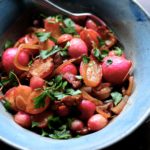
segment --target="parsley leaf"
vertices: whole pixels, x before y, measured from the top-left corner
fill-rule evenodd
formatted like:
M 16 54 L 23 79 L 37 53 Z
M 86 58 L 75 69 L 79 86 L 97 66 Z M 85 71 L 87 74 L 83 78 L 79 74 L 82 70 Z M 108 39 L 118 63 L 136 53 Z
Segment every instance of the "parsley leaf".
M 34 108 L 40 108 L 45 106 L 45 99 L 47 95 L 47 92 L 43 92 L 42 94 L 35 98 L 34 99 Z
M 62 28 L 64 27 L 61 28 L 62 33 L 75 34 L 76 34 L 75 25 L 75 24 L 70 18 L 66 18 L 64 21 L 64 23 L 66 27 Z
M 13 42 L 11 40 L 7 40 L 4 45 L 3 48 L 4 46 L 4 50 L 5 49 L 9 48 L 13 46 Z
M 12 110 L 11 107 L 11 103 L 9 101 L 5 100 L 3 103 L 4 106 L 7 111 Z
M 44 42 L 48 39 L 50 38 L 50 32 L 38 32 L 34 34 L 39 38 L 40 42 Z
M 57 91 L 52 94 L 54 94 L 54 98 L 55 97 L 59 100 L 60 100 L 65 97 L 68 96 L 62 92 L 59 92 Z
M 121 56 L 123 54 L 123 50 L 121 48 L 117 47 L 115 47 L 115 51 L 114 49 L 116 55 L 119 56 Z
M 66 90 L 66 94 L 71 95 L 76 95 L 81 94 L 81 91 L 79 90 L 75 90 L 70 88 Z
M 105 45 L 105 41 L 103 39 L 99 38 L 98 37 L 99 45 L 100 47 Z
M 122 99 L 122 94 L 118 92 L 112 92 L 111 95 L 115 105 L 119 105 L 118 104 Z
M 72 137 L 70 132 L 71 131 L 67 130 L 67 126 L 66 125 L 62 125 L 61 128 L 60 126 L 58 130 L 54 130 L 54 133 L 53 134 L 49 134 L 49 138 L 50 137 L 54 139 L 67 139 Z
M 76 77 L 76 79 L 82 80 L 84 78 L 82 76 L 78 75 L 74 76 Z
M 82 59 L 83 63 L 87 64 L 88 62 L 89 64 L 90 58 L 85 55 L 81 57 L 83 58 Z
M 55 46 L 50 50 L 41 50 L 40 53 L 40 57 L 43 59 L 45 59 L 54 54 L 61 50 L 60 47 L 58 47 L 57 45 Z
M 36 122 L 32 121 L 32 126 L 31 127 L 33 128 L 38 126 L 39 124 L 39 122 Z
M 46 131 L 45 132 L 43 128 L 42 130 L 42 134 L 40 135 L 44 137 L 49 135 Z
M 94 55 L 97 59 L 98 61 L 102 61 L 104 57 L 106 57 L 108 55 L 108 51 L 106 50 L 104 50 L 100 51 L 99 49 L 95 48 L 94 51 Z

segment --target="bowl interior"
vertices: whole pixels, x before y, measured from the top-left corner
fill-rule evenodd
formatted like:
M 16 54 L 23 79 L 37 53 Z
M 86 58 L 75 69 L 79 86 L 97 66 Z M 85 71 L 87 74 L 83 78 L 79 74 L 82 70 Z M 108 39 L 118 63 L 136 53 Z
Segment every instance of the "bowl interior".
M 135 88 L 133 93 L 129 100 L 128 104 L 119 116 L 115 119 L 106 127 L 100 131 L 89 135 L 84 136 L 80 138 L 67 140 L 55 140 L 47 138 L 42 137 L 23 128 L 17 125 L 12 119 L 11 115 L 0 105 L 0 120 L 1 124 L 0 133 L 0 138 L 6 142 L 12 145 L 21 149 L 37 149 L 37 142 L 38 144 L 38 149 L 43 149 L 43 150 L 48 148 L 52 150 L 55 149 L 72 149 L 97 149 L 103 148 L 112 144 L 116 142 L 126 136 L 142 123 L 149 113 L 149 109 L 150 105 L 149 97 L 150 89 L 149 90 L 150 77 L 149 79 L 150 71 L 149 65 L 150 59 L 150 22 L 146 15 L 134 4 L 128 0 L 121 0 L 116 3 L 112 0 L 107 1 L 105 0 L 98 1 L 96 0 L 89 1 L 85 0 L 80 1 L 78 0 L 71 1 L 62 1 L 66 3 L 60 2 L 59 5 L 63 6 L 70 10 L 74 12 L 83 12 L 90 11 L 103 19 L 108 25 L 115 33 L 118 37 L 123 45 L 124 45 L 127 57 L 133 61 L 135 82 Z M 0 25 L 0 47 L 2 52 L 2 47 L 4 43 L 7 39 L 13 39 L 14 41 L 22 35 L 25 30 L 29 25 L 34 11 L 32 7 L 30 7 L 29 1 L 21 1 L 13 0 L 15 1 L 6 0 L 1 2 L 0 9 L 1 14 L 0 17 L 1 24 Z

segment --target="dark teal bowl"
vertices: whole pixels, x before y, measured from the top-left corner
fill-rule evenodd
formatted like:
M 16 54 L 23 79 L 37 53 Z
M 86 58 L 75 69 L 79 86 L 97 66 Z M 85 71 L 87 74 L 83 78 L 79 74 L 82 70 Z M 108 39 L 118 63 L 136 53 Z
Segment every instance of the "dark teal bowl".
M 75 12 L 77 10 L 82 12 L 86 10 L 91 11 L 104 20 L 111 28 L 116 34 L 125 48 L 127 56 L 132 60 L 134 64 L 134 68 L 135 86 L 134 91 L 128 102 L 126 106 L 119 116 L 114 119 L 109 125 L 100 131 L 78 138 L 67 140 L 56 140 L 48 138 L 42 137 L 19 126 L 14 122 L 11 115 L 0 105 L 0 139 L 11 145 L 20 149 L 45 150 L 58 150 L 56 149 L 65 150 L 81 150 L 100 149 L 111 145 L 112 144 L 117 142 L 129 134 L 139 126 L 146 118 L 149 114 L 150 110 L 150 103 L 149 99 L 150 95 L 150 87 L 149 89 L 150 81 L 150 21 L 144 13 L 138 6 L 134 4 L 129 0 L 122 0 L 118 1 L 110 0 L 94 0 L 90 1 L 84 0 L 81 1 L 77 0 L 73 0 L 71 1 L 65 1 L 65 7 Z M 24 29 L 28 25 L 28 21 L 31 15 L 31 11 L 26 11 L 25 16 L 23 20 L 19 19 L 13 27 L 12 25 L 17 19 L 18 17 L 22 15 L 27 5 L 29 5 L 27 1 L 9 0 L 1 0 L 0 3 L 0 35 L 1 33 L 0 46 L 6 39 L 11 38 L 15 39 Z

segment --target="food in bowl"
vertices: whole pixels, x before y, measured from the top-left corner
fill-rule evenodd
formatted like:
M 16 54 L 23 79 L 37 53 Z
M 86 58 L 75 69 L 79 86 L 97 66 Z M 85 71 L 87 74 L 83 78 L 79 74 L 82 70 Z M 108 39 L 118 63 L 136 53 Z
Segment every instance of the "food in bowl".
M 13 116 L 15 122 L 21 126 L 44 136 L 56 139 L 67 139 L 84 135 L 101 130 L 115 117 L 120 113 L 126 104 L 133 88 L 133 76 L 129 74 L 133 63 L 125 57 L 122 47 L 119 46 L 119 42 L 113 32 L 108 27 L 103 24 L 98 24 L 90 19 L 85 19 L 85 21 L 77 23 L 70 18 L 65 18 L 60 15 L 55 16 L 51 16 L 43 19 L 43 23 L 39 20 L 33 20 L 33 27 L 30 27 L 25 35 L 24 35 L 13 44 L 9 41 L 5 42 L 4 50 L 1 57 L 1 70 L 3 70 L 0 83 L 3 96 L 1 96 L 1 100 L 5 107 Z

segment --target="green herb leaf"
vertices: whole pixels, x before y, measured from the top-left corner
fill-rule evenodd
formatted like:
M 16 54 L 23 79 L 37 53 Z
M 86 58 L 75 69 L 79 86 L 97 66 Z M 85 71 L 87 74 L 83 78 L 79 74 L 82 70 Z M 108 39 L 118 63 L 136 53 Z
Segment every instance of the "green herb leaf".
M 66 18 L 64 21 L 64 23 L 66 27 L 65 28 L 61 28 L 62 32 L 62 33 L 75 34 L 76 34 L 75 25 L 75 24 L 70 18 Z
M 54 139 L 67 139 L 72 137 L 70 131 L 68 130 L 67 129 L 66 125 L 62 125 L 58 130 L 54 130 L 54 133 L 53 134 L 49 134 L 49 138 L 50 137 Z
M 56 84 L 60 84 L 58 83 L 62 82 L 62 75 L 57 75 L 59 76 L 56 76 L 54 80 L 56 83 Z
M 111 95 L 115 105 L 119 105 L 118 104 L 122 99 L 122 94 L 118 92 L 112 92 Z
M 99 45 L 100 47 L 105 45 L 105 41 L 103 39 L 99 38 L 98 37 Z
M 7 111 L 13 110 L 11 108 L 11 103 L 9 101 L 5 100 L 3 103 L 4 106 Z
M 62 85 L 62 89 L 65 90 L 65 89 L 68 84 L 67 80 L 66 82 L 65 80 Z
M 66 94 L 71 95 L 76 95 L 81 94 L 81 91 L 80 90 L 76 90 L 69 88 L 71 89 L 67 89 L 66 92 Z
M 105 58 L 108 54 L 108 52 L 109 51 L 105 50 L 100 51 L 99 49 L 95 48 L 94 51 L 94 55 L 97 59 L 98 61 L 102 61 L 104 57 Z
M 12 47 L 14 43 L 10 40 L 7 40 L 4 45 L 4 47 L 3 45 L 4 49 L 6 49 Z
M 54 98 L 55 97 L 59 100 L 60 100 L 65 97 L 67 96 L 69 95 L 67 95 L 62 92 L 55 91 L 53 94 L 54 94 Z
M 78 75 L 74 76 L 76 77 L 76 79 L 82 80 L 84 78 L 82 76 Z
M 40 42 L 44 42 L 48 39 L 50 38 L 50 32 L 38 32 L 34 34 L 39 38 Z
M 117 47 L 115 47 L 115 51 L 114 49 L 116 55 L 119 56 L 121 56 L 123 54 L 123 50 L 121 48 Z
M 31 127 L 33 128 L 39 126 L 39 122 L 36 122 L 32 121 L 32 126 Z
M 47 95 L 48 94 L 44 91 L 42 94 L 35 98 L 34 99 L 34 108 L 40 108 L 45 106 L 45 99 Z
M 45 132 L 43 128 L 42 130 L 42 132 L 41 136 L 45 137 L 49 135 L 46 131 Z
M 63 22 L 63 16 L 61 15 L 56 15 L 55 18 L 56 22 Z
M 90 58 L 85 55 L 81 57 L 83 58 L 82 59 L 83 63 L 87 64 L 88 62 L 89 64 Z
M 55 46 L 50 50 L 41 50 L 40 53 L 40 57 L 43 59 L 45 59 L 56 53 L 61 50 L 60 47 L 56 46 Z
M 107 65 L 110 65 L 114 62 L 110 59 L 107 60 Z

